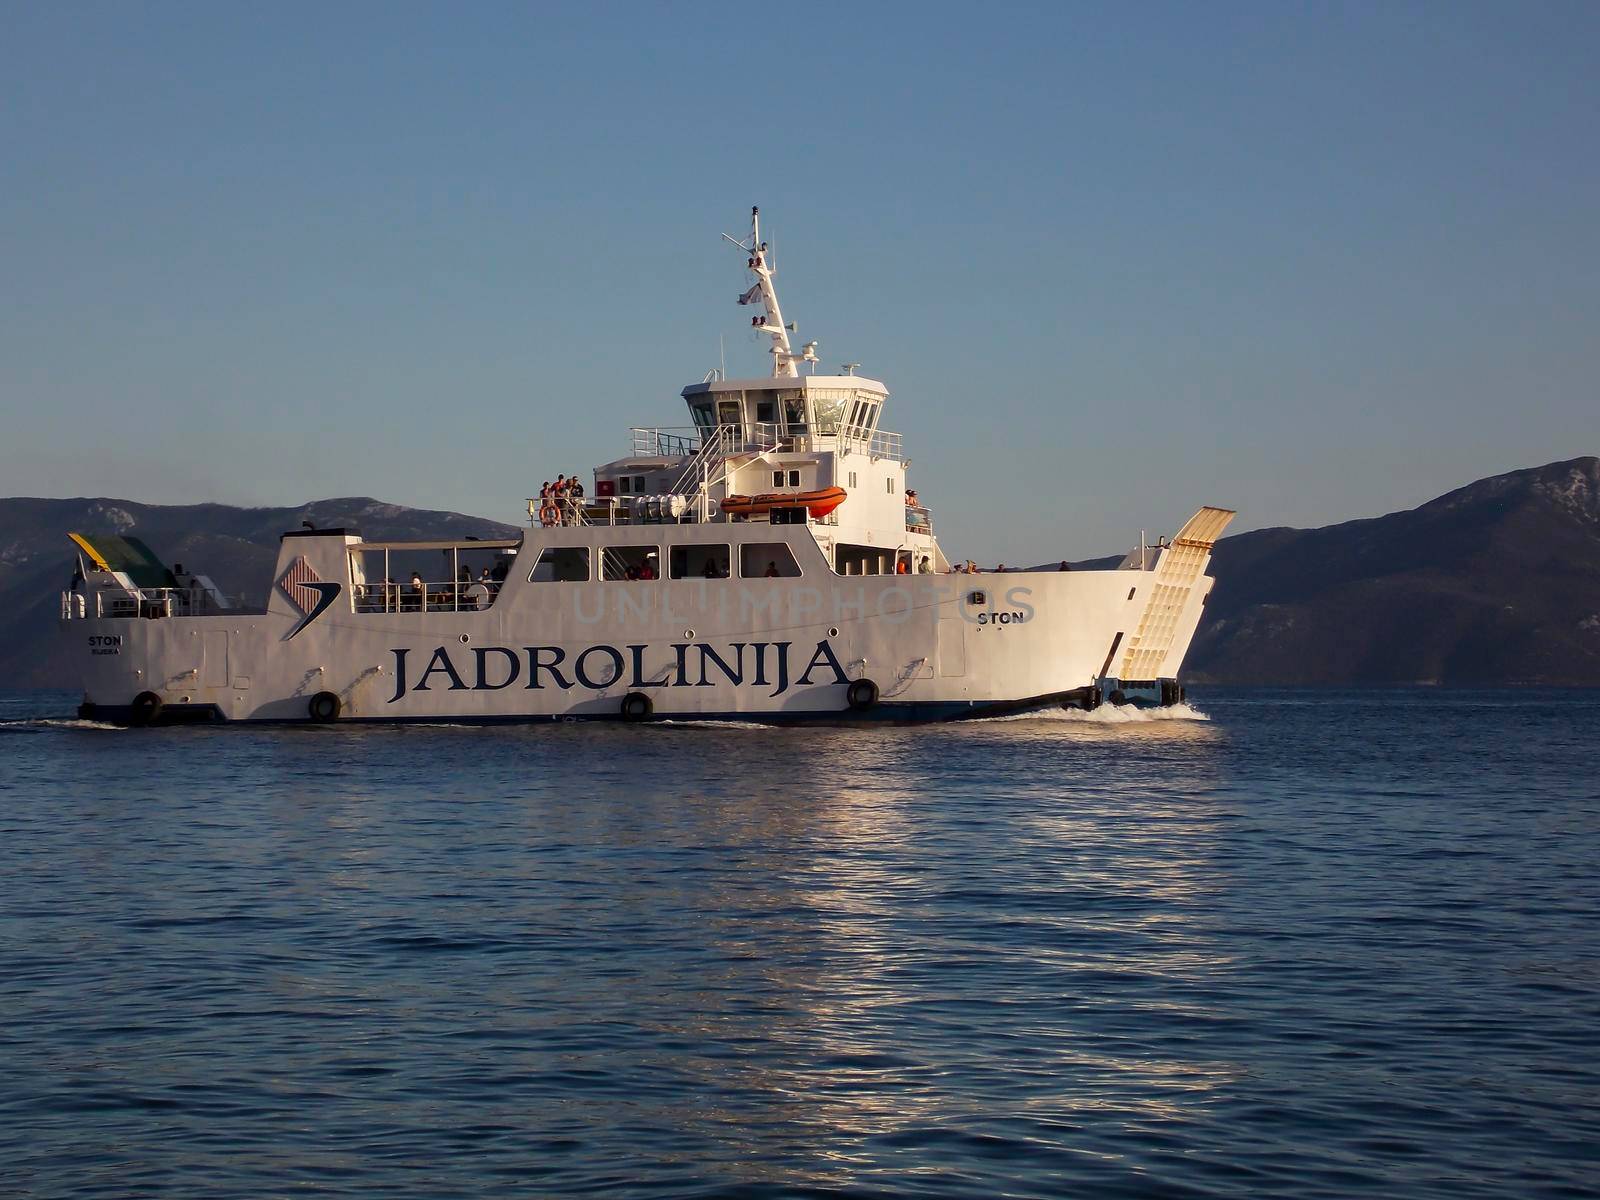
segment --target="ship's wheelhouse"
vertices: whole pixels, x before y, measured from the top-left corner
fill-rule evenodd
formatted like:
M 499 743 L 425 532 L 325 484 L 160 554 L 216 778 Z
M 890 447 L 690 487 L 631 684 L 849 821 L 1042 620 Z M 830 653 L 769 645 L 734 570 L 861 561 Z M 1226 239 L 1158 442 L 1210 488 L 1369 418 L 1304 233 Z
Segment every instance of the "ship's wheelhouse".
M 878 381 L 853 376 L 812 377 L 710 381 L 685 388 L 682 394 L 695 427 L 702 438 L 722 427 L 737 427 L 748 440 L 763 434 L 784 441 L 816 437 L 870 442 L 878 429 L 882 407 L 889 393 Z

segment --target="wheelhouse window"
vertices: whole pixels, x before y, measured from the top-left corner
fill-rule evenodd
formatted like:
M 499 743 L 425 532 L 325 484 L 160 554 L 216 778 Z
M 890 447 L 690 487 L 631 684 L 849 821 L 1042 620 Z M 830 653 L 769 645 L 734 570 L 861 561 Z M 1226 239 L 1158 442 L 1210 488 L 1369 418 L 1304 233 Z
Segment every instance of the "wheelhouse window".
M 695 402 L 691 407 L 692 416 L 696 425 L 703 429 L 707 429 L 713 425 L 713 409 L 711 400 Z
M 547 547 L 541 553 L 530 573 L 529 580 L 533 583 L 570 582 L 585 582 L 590 578 L 589 563 L 589 549 L 585 547 Z
M 710 544 L 706 545 L 682 545 L 671 547 L 669 554 L 670 579 L 725 579 L 729 577 L 730 547 L 726 544 Z
M 650 581 L 660 578 L 660 566 L 657 546 L 625 546 L 605 547 L 601 549 L 602 565 L 602 578 L 607 581 Z
M 838 433 L 844 420 L 847 401 L 842 398 L 825 397 L 816 395 L 813 402 L 817 431 L 821 435 L 834 435 Z
M 784 410 L 784 416 L 787 432 L 792 435 L 805 435 L 808 431 L 804 393 L 784 393 L 781 398 Z
M 772 424 L 777 422 L 777 406 L 775 401 L 768 399 L 755 402 L 756 421 L 762 423 Z
M 789 578 L 800 577 L 802 572 L 790 546 L 786 542 L 768 543 L 753 542 L 742 545 L 740 549 L 740 570 L 742 578 Z

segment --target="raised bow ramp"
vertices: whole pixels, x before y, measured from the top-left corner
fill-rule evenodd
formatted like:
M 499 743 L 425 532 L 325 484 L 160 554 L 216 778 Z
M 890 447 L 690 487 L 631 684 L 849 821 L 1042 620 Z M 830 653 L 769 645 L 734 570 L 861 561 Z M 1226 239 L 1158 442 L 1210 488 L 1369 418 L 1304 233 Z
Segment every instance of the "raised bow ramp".
M 1175 648 L 1180 663 L 1191 639 L 1211 580 L 1204 575 L 1213 547 L 1237 512 L 1207 505 L 1196 512 L 1162 552 L 1154 570 L 1155 579 L 1136 631 L 1127 644 L 1119 676 L 1124 680 L 1152 680 L 1176 675 L 1176 663 L 1170 671 L 1163 669 Z

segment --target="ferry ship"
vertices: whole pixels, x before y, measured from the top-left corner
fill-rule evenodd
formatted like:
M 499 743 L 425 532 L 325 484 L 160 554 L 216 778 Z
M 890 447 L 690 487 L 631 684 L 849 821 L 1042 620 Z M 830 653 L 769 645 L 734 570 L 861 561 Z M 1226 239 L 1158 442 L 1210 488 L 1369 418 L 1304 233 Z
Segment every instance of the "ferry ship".
M 682 390 L 690 425 L 633 429 L 630 453 L 594 469 L 590 488 L 559 488 L 528 501 L 529 528 L 507 540 L 371 542 L 351 528 L 303 528 L 284 533 L 265 606 L 243 607 L 202 574 L 168 566 L 134 538 L 74 533 L 80 568 L 61 600 L 61 631 L 81 668 L 84 717 L 134 725 L 190 721 L 342 722 L 729 719 L 759 721 L 942 721 L 1053 706 L 1178 703 L 1183 695 L 1179 672 L 1212 584 L 1205 567 L 1233 511 L 1204 506 L 1172 538 L 1138 546 L 1115 569 L 982 572 L 946 559 L 928 510 L 907 487 L 910 462 L 900 435 L 883 428 L 888 387 L 847 367 L 819 375 L 815 341 L 795 347 L 778 301 L 769 249 L 753 208 L 748 241 L 722 235 L 744 256 L 748 287 L 739 296 L 761 341 L 770 339 L 771 375 L 740 380 L 716 371 Z

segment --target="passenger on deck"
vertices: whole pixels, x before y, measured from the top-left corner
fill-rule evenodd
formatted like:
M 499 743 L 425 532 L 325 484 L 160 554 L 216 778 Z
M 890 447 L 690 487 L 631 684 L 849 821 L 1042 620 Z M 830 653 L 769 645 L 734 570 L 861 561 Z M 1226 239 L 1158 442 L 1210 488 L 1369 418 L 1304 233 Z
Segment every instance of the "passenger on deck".
M 647 581 L 654 581 L 657 577 L 655 569 L 648 559 L 640 567 L 638 574 L 639 579 Z
M 1061 572 L 1068 572 L 1072 570 L 1070 563 L 1066 560 L 1062 560 L 1058 569 Z
M 909 574 L 909 561 L 906 557 L 897 555 L 896 566 L 896 574 L 902 575 Z
M 780 577 L 776 562 L 770 561 L 764 573 L 764 578 L 776 578 Z
M 639 568 L 630 564 L 625 570 L 624 577 L 625 581 L 637 581 L 642 577 Z
M 918 574 L 930 574 L 932 571 L 930 558 L 925 555 L 920 560 L 918 566 Z
M 412 611 L 421 611 L 425 609 L 426 588 L 419 573 L 414 571 L 411 578 L 410 585 L 411 596 L 410 607 Z

